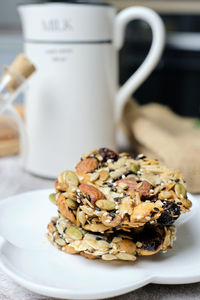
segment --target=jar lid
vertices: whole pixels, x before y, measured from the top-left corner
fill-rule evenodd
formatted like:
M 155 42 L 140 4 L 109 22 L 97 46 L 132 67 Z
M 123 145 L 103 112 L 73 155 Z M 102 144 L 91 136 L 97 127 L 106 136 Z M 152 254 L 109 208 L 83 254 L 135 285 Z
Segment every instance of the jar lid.
M 43 0 L 45 1 L 31 1 L 24 3 L 18 3 L 18 6 L 22 5 L 39 4 L 57 3 L 74 4 L 83 4 L 90 5 L 107 6 L 115 6 L 111 3 L 106 2 L 91 0 L 86 1 L 82 0 L 51 0 L 47 1 Z
M 100 2 L 78 1 L 58 2 L 52 1 L 54 2 L 34 3 L 22 4 L 17 7 L 21 18 L 24 37 L 26 42 L 39 43 L 91 43 L 102 43 L 111 42 L 113 38 L 114 21 L 116 12 L 114 6 L 107 3 Z

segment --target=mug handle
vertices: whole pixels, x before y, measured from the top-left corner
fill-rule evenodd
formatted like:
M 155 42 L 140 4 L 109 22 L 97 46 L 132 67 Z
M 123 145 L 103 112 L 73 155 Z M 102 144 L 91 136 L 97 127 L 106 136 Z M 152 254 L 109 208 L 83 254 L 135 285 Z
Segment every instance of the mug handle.
M 137 89 L 147 78 L 156 66 L 162 54 L 165 42 L 165 30 L 164 25 L 161 19 L 157 13 L 150 9 L 144 7 L 137 6 L 125 9 L 117 15 L 115 23 L 115 46 L 118 51 L 122 48 L 124 42 L 125 30 L 126 25 L 131 21 L 137 19 L 141 19 L 145 21 L 150 25 L 152 32 L 152 42 L 151 47 L 147 56 L 141 66 L 137 70 L 127 81 L 119 90 L 116 96 L 115 115 L 115 119 L 117 123 L 121 120 L 123 109 L 125 105 L 130 97 Z

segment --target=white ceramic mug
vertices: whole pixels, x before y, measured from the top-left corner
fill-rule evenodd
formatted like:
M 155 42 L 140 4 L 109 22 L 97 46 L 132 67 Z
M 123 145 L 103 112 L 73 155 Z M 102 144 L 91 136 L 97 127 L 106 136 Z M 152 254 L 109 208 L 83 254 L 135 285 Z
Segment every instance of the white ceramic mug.
M 163 24 L 159 16 L 152 10 L 142 7 L 134 7 L 126 9 L 117 15 L 115 8 L 112 4 L 81 1 L 69 1 L 65 3 L 41 3 L 20 5 L 19 10 L 22 22 L 26 54 L 37 67 L 37 72 L 31 80 L 29 89 L 26 94 L 26 121 L 28 136 L 28 154 L 26 162 L 26 168 L 33 173 L 42 176 L 55 178 L 63 169 L 72 168 L 79 158 L 80 154 L 90 149 L 101 147 L 115 148 L 115 125 L 120 120 L 123 108 L 127 100 L 149 75 L 155 67 L 162 53 L 165 35 Z M 146 21 L 152 29 L 152 43 L 149 53 L 141 66 L 122 87 L 118 90 L 118 52 L 123 45 L 126 24 L 135 19 L 140 19 Z

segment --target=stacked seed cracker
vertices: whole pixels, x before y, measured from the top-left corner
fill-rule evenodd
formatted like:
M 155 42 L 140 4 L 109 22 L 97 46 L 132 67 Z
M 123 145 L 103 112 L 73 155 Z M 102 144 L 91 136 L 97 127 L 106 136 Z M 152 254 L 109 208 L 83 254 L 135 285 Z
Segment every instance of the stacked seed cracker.
M 160 166 L 158 161 L 141 155 L 134 158 L 128 153 L 117 154 L 112 150 L 105 148 L 88 152 L 83 155 L 80 161 L 76 166 L 76 172 L 66 171 L 60 174 L 55 184 L 56 193 L 50 195 L 50 200 L 58 206 L 58 216 L 51 219 L 48 228 L 48 239 L 61 250 L 73 254 L 80 254 L 88 259 L 120 260 L 135 261 L 138 256 L 152 255 L 172 248 L 175 237 L 175 230 L 174 223 L 182 213 L 188 212 L 192 204 L 187 198 L 185 183 L 178 171 L 173 171 L 164 166 Z

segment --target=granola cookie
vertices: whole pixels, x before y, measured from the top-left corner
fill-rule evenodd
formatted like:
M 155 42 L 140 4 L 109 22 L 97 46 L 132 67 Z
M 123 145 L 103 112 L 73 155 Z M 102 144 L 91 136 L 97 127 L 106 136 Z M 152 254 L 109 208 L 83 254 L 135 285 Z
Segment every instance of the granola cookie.
M 137 230 L 133 230 L 129 233 L 122 232 L 118 231 L 117 233 L 111 235 L 90 233 L 75 225 L 67 219 L 62 217 L 52 218 L 48 226 L 49 231 L 47 235 L 51 243 L 55 245 L 58 249 L 71 254 L 80 254 L 85 257 L 91 259 L 113 260 L 134 261 L 136 260 L 138 256 L 144 256 L 153 255 L 161 251 L 166 251 L 172 248 L 173 241 L 175 240 L 175 230 L 173 226 L 166 226 L 162 227 L 150 225 L 146 225 L 143 229 Z
M 105 148 L 93 150 L 83 155 L 80 161 L 76 166 L 76 172 L 66 171 L 60 174 L 55 184 L 56 193 L 51 196 L 58 207 L 59 215 L 69 220 L 74 224 L 90 232 L 111 233 L 117 230 L 121 230 L 130 231 L 134 228 L 143 228 L 145 224 L 152 224 L 162 226 L 170 226 L 183 213 L 189 211 L 192 204 L 187 198 L 187 194 L 184 180 L 178 171 L 169 170 L 166 166 L 161 166 L 157 160 L 148 158 L 143 155 L 139 155 L 134 158 L 128 153 L 117 154 L 112 150 Z

